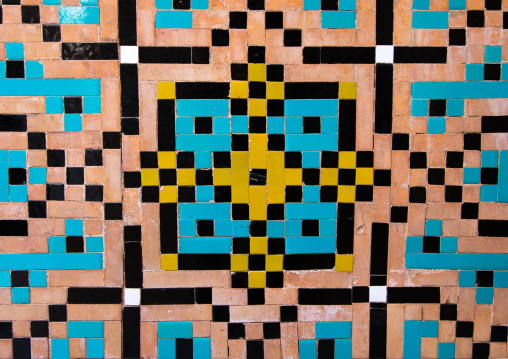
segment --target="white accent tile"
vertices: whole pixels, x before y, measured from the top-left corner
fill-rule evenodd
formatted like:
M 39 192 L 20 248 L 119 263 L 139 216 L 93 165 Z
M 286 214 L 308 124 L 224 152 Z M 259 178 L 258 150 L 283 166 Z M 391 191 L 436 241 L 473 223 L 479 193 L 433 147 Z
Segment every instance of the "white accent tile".
M 372 286 L 369 288 L 369 292 L 370 302 L 386 302 L 387 300 L 387 287 L 385 286 Z
M 124 304 L 127 305 L 140 305 L 141 289 L 137 288 L 125 288 L 124 295 Z
M 377 45 L 376 48 L 376 63 L 393 63 L 394 61 L 394 46 L 390 45 Z
M 138 50 L 138 46 L 121 46 L 120 49 L 120 62 L 123 63 L 127 63 L 134 64 L 139 62 Z

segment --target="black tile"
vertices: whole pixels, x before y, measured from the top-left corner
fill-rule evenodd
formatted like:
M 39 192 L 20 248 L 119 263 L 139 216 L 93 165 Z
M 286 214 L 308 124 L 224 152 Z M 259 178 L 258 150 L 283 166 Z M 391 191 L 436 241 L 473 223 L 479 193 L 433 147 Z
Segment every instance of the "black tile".
M 197 220 L 197 235 L 200 236 L 206 236 L 213 237 L 214 235 L 214 221 L 212 220 Z
M 230 12 L 230 26 L 229 24 L 230 29 L 246 29 L 247 27 L 247 12 L 243 11 L 236 11 L 234 12 Z
M 266 98 L 266 82 L 249 82 L 249 98 L 255 98 L 262 99 Z
M 426 152 L 411 152 L 410 155 L 410 168 L 415 169 L 423 168 L 427 168 L 427 156 Z
M 221 46 L 221 47 L 225 46 L 229 46 L 229 32 L 228 30 L 220 29 L 212 29 L 212 46 Z
M 285 47 L 297 47 L 302 46 L 302 34 L 301 30 L 297 29 L 285 29 L 284 32 L 283 42 Z
M 179 186 L 178 188 L 177 199 L 178 197 L 178 202 L 183 203 L 189 203 L 194 202 L 196 201 L 195 186 Z
M 246 204 L 233 203 L 232 206 L 232 216 L 233 220 L 248 220 L 249 218 L 249 206 L 250 205 Z
M 209 64 L 210 60 L 210 51 L 209 47 L 192 47 L 191 52 L 191 60 L 192 64 Z
M 500 0 L 485 0 L 485 6 L 486 10 L 501 10 L 502 8 L 502 1 Z
M 267 115 L 270 116 L 284 116 L 284 100 L 268 99 L 267 102 Z
M 249 183 L 252 187 L 253 186 L 257 185 L 264 186 L 266 185 L 267 177 L 267 173 L 266 169 L 251 169 L 249 173 Z
M 121 202 L 119 203 L 105 203 L 104 206 L 104 219 L 107 220 L 122 220 L 123 218 L 122 219 L 123 211 L 122 204 Z
M 84 184 L 84 168 L 82 167 L 67 167 L 66 170 L 66 181 L 68 185 L 80 185 Z
M 13 337 L 12 322 L 0 322 L 0 339 L 10 339 Z
M 265 292 L 263 288 L 248 288 L 247 293 L 248 305 L 261 305 L 265 304 Z
M 301 305 L 345 305 L 352 304 L 352 290 L 340 288 L 341 289 L 323 289 L 321 288 L 317 289 L 313 289 L 299 288 L 299 296 L 298 303 Z
M 62 43 L 62 48 L 61 55 L 63 60 L 118 60 L 118 47 L 116 42 L 114 43 Z
M 263 341 L 261 340 L 248 340 L 247 343 L 247 359 L 255 359 L 264 358 L 264 348 Z
M 190 9 L 191 5 L 191 1 L 189 0 L 173 0 L 173 9 L 187 10 Z
M 462 202 L 462 186 L 447 186 L 449 185 L 445 186 L 445 201 L 448 202 Z
M 248 267 L 249 271 L 264 271 L 265 269 L 265 255 L 259 254 L 261 255 L 256 255 L 252 254 L 248 256 Z
M 449 29 L 449 45 L 452 46 L 465 46 L 466 44 L 466 30 L 464 29 Z
M 137 188 L 141 187 L 141 173 L 138 171 L 125 171 L 124 174 L 124 184 L 125 188 Z
M 239 81 L 247 81 L 248 79 L 248 65 L 246 64 L 237 64 L 233 63 L 232 65 L 231 63 L 231 74 L 232 80 Z
M 129 242 L 141 242 L 142 234 L 140 225 L 130 225 L 124 227 L 124 241 Z
M 440 253 L 440 237 L 432 236 L 426 236 L 424 237 L 423 238 L 423 252 L 426 253 Z
M 477 203 L 463 203 L 461 207 L 461 219 L 478 219 L 479 211 L 479 204 Z
M 278 322 L 269 322 L 267 323 L 263 323 L 263 335 L 264 339 L 279 339 L 281 338 L 281 334 L 280 323 Z
M 232 134 L 231 137 L 231 143 L 232 151 L 248 151 L 249 149 L 249 139 L 247 134 Z
M 211 134 L 213 131 L 212 121 L 212 117 L 196 117 L 194 122 L 195 128 L 195 133 L 198 134 Z
M 285 149 L 285 135 L 281 134 L 269 134 L 268 137 L 268 150 L 271 151 L 284 151 Z
M 212 321 L 215 322 L 229 322 L 230 318 L 229 311 L 229 306 L 221 305 L 213 305 L 212 308 Z
M 261 46 L 249 46 L 248 49 L 248 62 L 251 63 L 265 63 L 265 47 Z M 254 1 L 260 1 L 258 0 L 248 0 L 249 2 Z
M 86 185 L 85 188 L 85 201 L 102 202 L 103 200 L 103 186 L 101 185 Z
M 284 204 L 280 204 L 270 203 L 267 206 L 267 219 L 270 220 L 284 220 Z
M 48 200 L 63 201 L 64 199 L 65 189 L 63 184 L 47 184 L 46 187 L 46 199 Z
M 387 287 L 387 299 L 388 303 L 440 303 L 440 287 Z M 442 317 L 441 320 L 445 320 Z
M 139 119 L 137 118 L 122 118 L 121 123 L 121 132 L 125 135 L 139 135 Z
M 222 152 L 213 152 L 213 162 L 214 168 L 231 168 L 231 159 L 230 152 L 224 152 L 220 151 Z
M 406 206 L 392 206 L 391 209 L 391 217 L 390 221 L 393 223 L 407 223 L 408 217 L 408 207 Z
M 214 201 L 217 202 L 231 202 L 231 186 L 214 186 Z
M 338 4 L 337 0 L 321 0 L 321 10 L 338 10 Z
M 29 287 L 29 272 L 24 270 L 14 270 L 16 271 L 11 271 L 11 286 L 14 287 Z
M 302 220 L 302 236 L 319 236 L 319 220 Z
M 82 113 L 82 98 L 80 97 L 64 97 L 64 109 L 65 113 L 71 113 L 75 114 L 78 113 Z
M 447 152 L 446 163 L 446 167 L 449 168 L 463 168 L 464 154 L 463 152 L 458 151 L 454 151 L 452 152 Z
M 288 202 L 302 202 L 303 195 L 302 190 L 302 186 L 286 186 L 285 191 L 285 201 Z
M 355 185 L 356 183 L 356 170 L 354 169 L 344 169 L 340 168 L 338 172 L 338 184 L 341 185 Z
M 355 303 L 368 303 L 370 299 L 369 291 L 369 287 L 365 286 L 354 286 L 352 289 L 352 302 Z
M 473 347 L 472 358 L 475 359 L 485 359 L 489 358 L 490 352 L 490 344 L 488 343 L 473 343 Z
M 31 336 L 32 338 L 39 337 L 48 337 L 49 333 L 49 322 L 47 321 L 31 321 Z
M 464 134 L 464 150 L 475 150 L 480 151 L 481 149 L 481 134 L 479 133 L 468 133 Z
M 264 0 L 248 0 L 247 2 L 247 6 L 249 10 L 264 10 L 265 4 L 264 5 Z
M 9 78 L 23 78 L 25 77 L 24 66 L 24 61 L 6 61 L 6 77 Z
M 267 11 L 269 12 L 265 12 L 265 28 L 268 29 L 282 29 L 283 27 L 283 12 L 279 11 Z
M 387 169 L 374 169 L 374 185 L 377 186 L 390 186 L 391 184 L 391 170 Z
M 20 358 L 27 359 L 31 358 L 31 342 L 30 338 L 13 338 L 12 343 L 12 348 L 13 358 L 16 359 Z
M 247 107 L 248 109 L 247 103 L 247 99 L 232 99 L 230 100 L 231 104 L 231 115 L 247 115 Z
M 456 337 L 467 338 L 471 338 L 473 337 L 474 327 L 474 322 L 470 321 L 457 321 L 456 326 Z
M 289 255 L 285 254 L 283 264 L 284 270 L 310 270 L 327 269 L 331 269 L 335 267 L 335 255 L 331 254 L 293 254 Z
M 289 151 L 284 153 L 285 159 L 285 168 L 302 168 L 302 153 L 300 152 L 291 152 Z M 324 152 L 323 155 L 324 157 Z M 338 159 L 337 162 L 338 164 Z
M 251 220 L 250 223 L 250 235 L 256 237 L 265 237 L 266 235 L 267 225 L 267 221 L 261 220 Z
M 102 166 L 103 164 L 102 150 L 98 149 L 86 149 L 85 152 L 85 166 Z
M 285 239 L 283 238 L 269 238 L 268 241 L 268 254 L 285 254 Z
M 507 342 L 508 331 L 508 327 L 507 326 L 503 326 L 493 325 L 491 328 L 491 342 Z
M 233 272 L 231 276 L 231 284 L 232 288 L 247 288 L 248 286 L 248 272 Z
M 193 353 L 193 339 L 191 338 L 176 338 L 175 341 L 175 357 L 181 359 L 192 359 L 194 358 Z
M 314 185 L 316 186 L 320 184 L 320 169 L 316 168 L 304 168 L 302 171 L 302 180 L 304 185 Z
M 267 81 L 275 81 L 280 82 L 284 81 L 284 65 L 280 65 L 272 64 L 271 65 L 267 65 Z
M 164 289 L 155 288 L 145 289 L 147 288 L 141 290 L 141 304 L 146 305 L 158 305 L 181 304 L 195 304 L 195 295 L 193 288 L 162 288 Z
M 446 114 L 446 100 L 438 99 L 432 99 L 430 100 L 429 101 L 429 116 L 445 116 Z
M 277 272 L 267 272 L 266 275 L 266 287 L 269 288 L 283 288 L 284 285 L 283 272 L 279 271 Z
M 481 168 L 481 184 L 486 184 L 497 185 L 498 183 L 498 168 Z
M 60 42 L 61 40 L 61 34 L 60 25 L 51 25 L 43 24 L 42 27 L 43 37 L 43 41 L 46 42 Z
M 335 340 L 333 339 L 319 339 L 317 342 L 317 348 L 318 350 L 317 355 L 317 359 L 320 359 L 333 358 L 335 354 Z
M 231 340 L 240 339 L 244 339 L 245 337 L 245 325 L 242 323 L 228 323 L 228 339 Z
M 52 322 L 66 322 L 67 320 L 67 306 L 65 305 L 49 305 L 49 321 Z
M 22 5 L 21 7 L 21 11 L 22 23 L 26 23 L 39 24 L 40 22 L 40 15 L 39 6 L 35 5 Z
M 440 307 L 440 320 L 452 321 L 456 321 L 457 319 L 457 304 L 441 304 Z
M 484 80 L 488 81 L 491 80 L 500 80 L 501 76 L 501 64 L 484 64 Z
M 196 304 L 212 304 L 212 288 L 204 287 L 202 288 L 197 288 L 195 289 L 196 293 L 195 292 L 196 298 Z
M 103 133 L 103 148 L 106 149 L 120 149 L 121 147 L 121 132 L 106 131 L 104 132 Z
M 47 218 L 46 203 L 46 201 L 28 201 L 28 210 L 29 218 Z
M 467 27 L 484 27 L 485 18 L 483 10 L 468 10 L 467 13 Z
M 297 322 L 298 320 L 298 308 L 295 304 L 291 306 L 281 306 L 280 309 L 280 314 L 281 322 Z
M 177 168 L 194 168 L 194 153 L 192 152 L 178 152 L 176 157 L 177 159 Z M 143 169 L 143 164 L 142 167 Z
M 65 151 L 63 150 L 47 150 L 47 163 L 48 167 L 65 167 Z
M 26 168 L 9 168 L 8 171 L 9 184 L 12 185 L 21 185 L 26 184 L 27 180 Z
M 493 287 L 494 283 L 494 272 L 492 271 L 485 271 L 481 270 L 483 271 L 476 271 L 476 286 L 481 287 Z
M 262 116 L 250 116 L 249 119 L 249 133 L 266 133 L 266 117 Z
M 83 253 L 84 251 L 84 240 L 82 236 L 67 236 L 66 239 L 66 249 L 67 253 Z

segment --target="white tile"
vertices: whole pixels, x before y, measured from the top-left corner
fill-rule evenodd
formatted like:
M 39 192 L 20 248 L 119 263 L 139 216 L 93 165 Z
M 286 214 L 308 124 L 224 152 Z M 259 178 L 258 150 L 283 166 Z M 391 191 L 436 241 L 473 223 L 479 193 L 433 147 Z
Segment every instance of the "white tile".
M 124 295 L 124 304 L 127 305 L 140 305 L 141 289 L 137 288 L 125 288 Z
M 133 64 L 138 63 L 139 59 L 138 52 L 138 46 L 121 46 L 120 49 L 120 62 L 123 63 L 129 63 Z
M 376 63 L 393 63 L 394 59 L 394 46 L 390 45 L 377 45 L 376 48 Z
M 385 286 L 372 286 L 369 288 L 369 292 L 370 302 L 386 302 L 387 300 L 387 287 Z

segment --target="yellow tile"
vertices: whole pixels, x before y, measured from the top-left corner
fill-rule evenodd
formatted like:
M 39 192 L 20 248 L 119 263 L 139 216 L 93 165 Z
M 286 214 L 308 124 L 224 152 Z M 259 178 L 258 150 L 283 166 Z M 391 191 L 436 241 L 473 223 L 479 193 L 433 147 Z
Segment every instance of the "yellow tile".
M 228 168 L 215 168 L 213 171 L 213 184 L 216 185 L 231 185 L 231 170 Z
M 284 163 L 284 152 L 273 151 L 269 151 L 267 159 L 267 191 L 268 203 L 283 203 L 285 202 Z
M 262 169 L 266 169 L 267 163 L 267 154 L 268 150 L 267 145 L 267 134 L 250 134 L 249 159 L 249 164 L 250 168 Z
M 302 185 L 302 169 L 300 168 L 286 168 L 285 171 L 285 185 Z
M 266 100 L 264 99 L 249 99 L 248 109 L 249 115 L 250 116 L 266 116 Z
M 266 258 L 266 263 L 265 268 L 266 266 L 266 271 L 282 271 L 283 269 L 283 255 L 267 255 Z
M 267 99 L 284 99 L 284 83 L 282 82 L 267 82 L 266 86 L 267 92 Z
M 249 278 L 248 282 L 249 288 L 265 288 L 266 286 L 266 272 L 257 271 L 255 272 L 249 272 Z
M 179 186 L 184 186 L 189 185 L 187 186 L 192 186 L 196 184 L 195 179 L 195 170 L 193 169 L 178 169 L 177 172 L 177 178 L 178 182 L 177 182 Z
M 345 203 L 353 203 L 355 200 L 355 186 L 338 186 L 338 202 Z
M 170 151 L 166 151 L 162 152 L 158 152 L 158 164 L 159 168 L 176 168 L 176 152 Z
M 177 187 L 175 186 L 165 186 L 161 189 L 160 194 L 160 203 L 176 203 L 177 201 Z
M 246 81 L 232 81 L 231 84 L 230 97 L 233 98 L 248 98 L 248 82 Z
M 145 186 L 158 186 L 159 184 L 159 169 L 145 168 L 141 170 L 141 175 L 142 185 Z
M 248 80 L 251 81 L 266 81 L 266 65 L 264 64 L 249 64 L 248 67 Z
M 320 175 L 321 185 L 337 185 L 338 183 L 338 169 L 332 168 L 322 168 L 321 171 Z
M 340 151 L 339 154 L 339 168 L 349 168 L 353 169 L 356 168 L 356 152 L 348 152 Z
M 336 271 L 342 271 L 349 272 L 353 271 L 353 255 L 336 255 L 336 265 L 335 267 Z
M 158 99 L 175 99 L 175 83 L 173 82 L 158 82 L 157 85 L 157 89 Z
M 178 270 L 178 255 L 176 254 L 162 254 L 161 257 L 161 269 L 164 270 L 171 271 Z
M 232 203 L 249 203 L 249 152 L 232 152 L 231 155 L 232 184 Z
M 265 237 L 251 237 L 250 240 L 250 254 L 267 254 L 268 250 L 268 239 Z
M 371 168 L 357 168 L 356 171 L 356 184 L 365 185 L 373 185 L 373 169 Z
M 354 82 L 340 82 L 339 85 L 339 99 L 356 99 L 356 83 Z
M 248 271 L 248 255 L 232 255 L 231 258 L 231 271 Z
M 249 218 L 252 220 L 267 220 L 267 213 L 266 190 L 266 186 L 251 186 L 249 189 Z

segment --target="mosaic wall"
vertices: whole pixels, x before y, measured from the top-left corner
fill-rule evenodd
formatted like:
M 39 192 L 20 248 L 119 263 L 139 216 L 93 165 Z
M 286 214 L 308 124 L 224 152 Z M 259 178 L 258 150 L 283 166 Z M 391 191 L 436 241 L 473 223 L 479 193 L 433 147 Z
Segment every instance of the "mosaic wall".
M 486 0 L 1 0 L 0 9 L 0 358 L 249 358 L 320 358 L 507 358 L 508 350 L 508 1 Z

